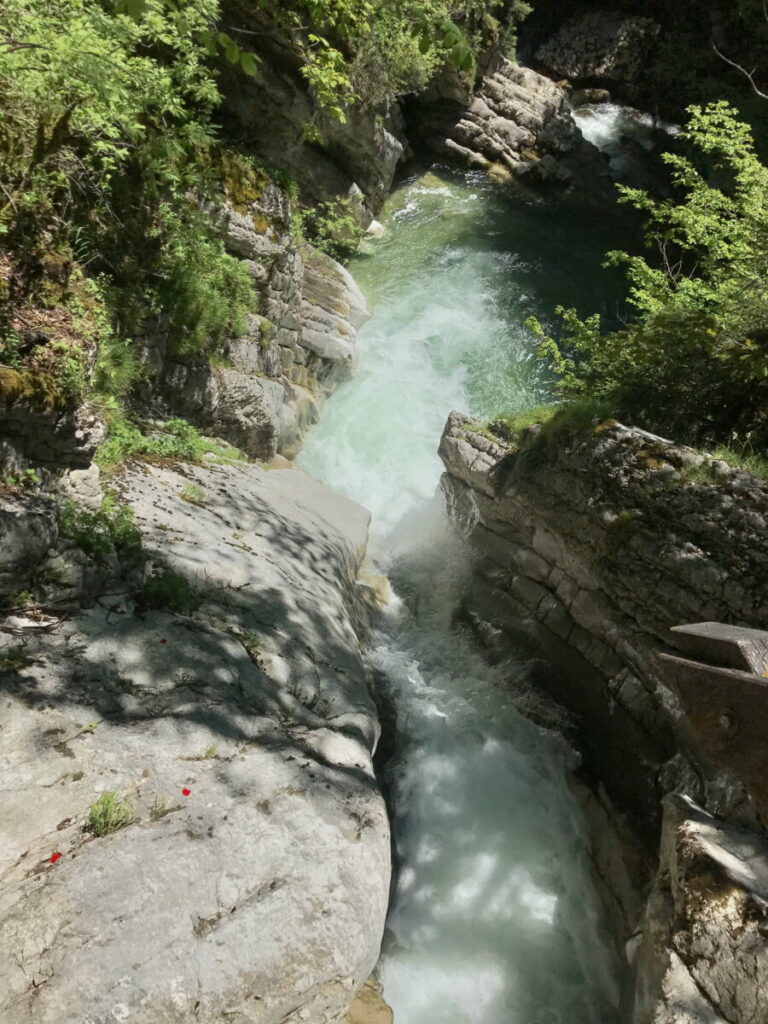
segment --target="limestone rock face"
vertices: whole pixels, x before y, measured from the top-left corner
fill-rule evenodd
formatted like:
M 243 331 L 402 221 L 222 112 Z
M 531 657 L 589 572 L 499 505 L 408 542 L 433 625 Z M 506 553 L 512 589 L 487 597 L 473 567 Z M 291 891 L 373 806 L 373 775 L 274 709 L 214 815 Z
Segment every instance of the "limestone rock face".
M 366 226 L 379 210 L 391 186 L 397 165 L 407 149 L 399 107 L 393 98 L 376 106 L 356 102 L 347 109 L 345 124 L 319 111 L 301 72 L 302 58 L 292 36 L 276 27 L 270 13 L 245 0 L 225 0 L 223 19 L 248 30 L 260 60 L 259 77 L 249 80 L 230 67 L 222 67 L 222 89 L 227 120 L 237 125 L 239 135 L 247 140 L 264 164 L 288 170 L 299 184 L 302 200 L 310 204 L 348 197 L 362 227 Z M 319 130 L 319 140 L 309 140 L 304 127 L 312 122 Z M 271 127 L 267 133 L 263 130 L 265 123 Z
M 369 318 L 365 299 L 349 272 L 333 259 L 304 242 L 298 247 L 291 233 L 291 204 L 286 193 L 270 182 L 261 196 L 243 211 L 232 208 L 209 212 L 219 222 L 228 251 L 245 262 L 252 280 L 259 313 L 250 314 L 244 335 L 229 340 L 215 367 L 206 358 L 176 354 L 164 339 L 149 339 L 142 358 L 153 371 L 159 388 L 150 398 L 158 414 L 183 415 L 205 431 L 221 436 L 253 457 L 269 461 L 277 452 L 292 455 L 306 429 L 315 421 L 324 398 L 355 368 L 357 330 Z
M 87 404 L 77 407 L 64 409 L 39 403 L 36 399 L 22 396 L 5 400 L 0 397 L 0 465 L 11 469 L 32 464 L 56 471 L 68 468 L 85 468 L 89 465 L 97 446 L 105 437 L 107 427 L 96 409 Z
M 470 166 L 488 170 L 497 177 L 530 176 L 535 180 L 565 184 L 588 176 L 591 185 L 607 172 L 596 150 L 586 143 L 570 115 L 566 91 L 549 79 L 528 68 L 501 59 L 498 67 L 483 78 L 480 88 L 467 105 L 446 99 L 425 107 L 419 118 L 420 129 L 425 139 L 434 149 Z
M 768 963 L 765 922 L 768 857 L 764 723 L 768 714 L 766 634 L 768 627 L 768 482 L 663 439 L 609 420 L 581 428 L 534 426 L 502 437 L 457 414 L 450 415 L 439 449 L 446 469 L 442 484 L 449 513 L 476 554 L 475 571 L 465 593 L 465 611 L 481 639 L 501 654 L 510 638 L 548 663 L 539 681 L 575 718 L 574 740 L 583 757 L 583 776 L 594 794 L 591 818 L 607 833 L 617 819 L 616 842 L 600 840 L 597 860 L 624 920 L 628 975 L 622 1018 L 638 1024 L 763 1024 Z M 630 877 L 636 893 L 621 895 Z M 617 835 L 629 825 L 635 840 Z
M 768 840 L 719 821 L 683 796 L 669 796 L 666 801 L 659 868 L 647 909 L 643 938 L 637 957 L 637 973 L 641 981 L 632 1010 L 632 1024 L 693 1024 L 722 1021 L 758 1024 L 765 1019 L 765 993 L 768 988 L 768 945 L 764 939 L 768 913 Z
M 0 808 L 0 947 L 11 954 L 0 958 L 0 1021 L 36 1024 L 188 1023 L 338 1021 L 377 960 L 389 892 L 388 820 L 370 762 L 379 729 L 357 640 L 366 619 L 355 580 L 366 542 L 368 513 L 295 470 L 207 464 L 169 468 L 136 464 L 120 477 L 121 498 L 132 506 L 149 560 L 147 573 L 166 580 L 166 591 L 116 585 L 88 611 L 36 628 L 0 632 L 0 714 L 3 782 Z M 90 806 L 106 791 L 129 803 L 131 824 L 99 837 L 86 827 Z
M 633 85 L 639 79 L 644 63 L 660 30 L 659 25 L 648 17 L 629 16 L 621 12 L 600 10 L 577 15 L 567 21 L 556 34 L 539 48 L 536 54 L 536 59 L 558 77 L 574 81 L 607 82 Z
M 495 618 L 547 648 L 572 676 L 585 669 L 578 687 L 566 686 L 556 695 L 581 716 L 589 715 L 591 732 L 600 734 L 603 772 L 611 763 L 611 739 L 624 732 L 610 775 L 620 788 L 628 757 L 661 767 L 675 750 L 687 750 L 700 765 L 699 750 L 660 653 L 685 642 L 670 627 L 707 620 L 761 628 L 768 627 L 768 593 L 763 582 L 768 571 L 768 484 L 752 475 L 712 462 L 710 479 L 702 469 L 703 457 L 686 448 L 610 420 L 588 429 L 548 436 L 537 424 L 507 442 L 477 430 L 477 424 L 452 414 L 439 449 L 447 470 L 442 482 L 449 508 L 479 554 L 474 593 L 485 614 L 496 602 Z M 768 824 L 768 802 L 756 788 L 748 798 L 743 785 L 722 766 L 708 765 L 695 796 L 719 814 L 741 813 Z M 657 798 L 654 789 L 633 795 L 635 812 L 654 816 Z
M 0 498 L 0 598 L 7 598 L 28 587 L 30 573 L 43 558 L 58 536 L 58 523 L 55 503 L 51 499 L 40 496 L 26 496 L 15 498 Z

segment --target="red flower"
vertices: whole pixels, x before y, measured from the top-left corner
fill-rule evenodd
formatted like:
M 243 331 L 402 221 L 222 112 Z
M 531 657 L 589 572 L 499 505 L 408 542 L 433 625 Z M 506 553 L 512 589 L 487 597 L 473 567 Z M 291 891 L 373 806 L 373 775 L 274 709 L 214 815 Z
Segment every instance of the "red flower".
M 182 791 L 182 795 L 187 796 L 191 795 L 191 790 L 187 788 L 182 788 L 181 793 Z
M 50 863 L 55 863 L 62 858 L 62 854 L 59 852 L 54 852 L 50 858 Z
M 164 638 L 160 640 L 160 643 L 163 644 L 167 643 L 167 639 Z

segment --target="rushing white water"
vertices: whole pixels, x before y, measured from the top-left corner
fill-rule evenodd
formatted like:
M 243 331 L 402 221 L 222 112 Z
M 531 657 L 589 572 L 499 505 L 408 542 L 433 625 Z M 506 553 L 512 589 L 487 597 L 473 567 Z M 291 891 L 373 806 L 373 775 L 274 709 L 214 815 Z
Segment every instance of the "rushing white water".
M 581 254 L 573 248 L 590 216 L 572 208 L 555 209 L 523 194 L 511 199 L 480 176 L 430 173 L 407 183 L 393 195 L 382 218 L 387 231 L 352 268 L 367 293 L 374 315 L 360 335 L 361 361 L 357 376 L 331 397 L 299 460 L 303 467 L 372 510 L 372 539 L 377 556 L 388 563 L 399 598 L 384 613 L 369 654 L 397 710 L 397 754 L 390 769 L 398 875 L 381 962 L 383 985 L 398 1024 L 601 1024 L 614 1020 L 614 960 L 602 930 L 583 820 L 567 783 L 573 755 L 559 738 L 534 726 L 517 712 L 509 682 L 524 671 L 491 669 L 451 626 L 452 593 L 464 570 L 461 549 L 446 528 L 435 490 L 441 469 L 435 450 L 447 413 L 453 408 L 485 415 L 530 404 L 546 395 L 547 385 L 520 322 L 530 313 L 539 313 L 589 287 L 584 260 L 605 248 L 593 227 Z
M 632 170 L 634 161 L 627 145 L 628 140 L 648 153 L 656 146 L 656 132 L 663 131 L 670 135 L 679 133 L 680 127 L 660 121 L 648 114 L 631 108 L 611 103 L 581 105 L 572 111 L 572 116 L 584 137 L 608 156 L 610 167 L 616 175 L 621 176 Z

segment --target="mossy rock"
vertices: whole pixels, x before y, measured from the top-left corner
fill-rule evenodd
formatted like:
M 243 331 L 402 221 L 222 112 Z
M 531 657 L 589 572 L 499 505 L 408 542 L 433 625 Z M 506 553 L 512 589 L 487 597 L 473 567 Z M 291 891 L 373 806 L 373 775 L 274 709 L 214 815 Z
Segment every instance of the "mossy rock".
M 248 212 L 253 203 L 262 197 L 270 179 L 266 172 L 242 155 L 227 149 L 221 149 L 217 156 L 217 170 L 220 176 L 225 193 L 235 210 L 244 214 Z
M 71 403 L 62 393 L 54 377 L 46 373 L 36 373 L 26 370 L 19 371 L 9 367 L 0 367 L 0 405 L 6 409 L 20 403 L 24 403 L 39 409 L 53 410 L 67 408 Z

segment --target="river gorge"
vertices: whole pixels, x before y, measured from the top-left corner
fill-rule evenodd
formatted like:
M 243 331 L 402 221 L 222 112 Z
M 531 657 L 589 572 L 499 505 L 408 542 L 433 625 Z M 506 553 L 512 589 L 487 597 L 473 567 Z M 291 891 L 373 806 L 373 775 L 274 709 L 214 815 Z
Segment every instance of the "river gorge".
M 617 182 L 647 190 L 676 210 L 669 166 L 689 166 L 684 104 L 711 80 L 711 34 L 751 51 L 729 4 L 687 0 L 672 16 L 663 4 L 535 3 L 466 4 L 426 11 L 356 1 L 189 0 L 196 28 L 167 0 L 116 5 L 77 0 L 95 47 L 136 63 L 119 99 L 150 75 L 129 151 L 149 132 L 146 179 L 112 142 L 124 128 L 105 108 L 84 135 L 75 103 L 48 140 L 60 177 L 35 178 L 48 159 L 41 121 L 28 174 L 3 183 L 0 242 L 0 1024 L 768 1024 L 768 797 L 764 759 L 768 695 L 768 480 L 746 434 L 742 456 L 646 421 L 656 398 L 691 394 L 681 321 L 671 318 L 677 372 L 635 374 L 637 417 L 603 405 L 599 372 L 575 399 L 564 392 L 541 337 L 558 338 L 562 369 L 580 373 L 605 355 L 634 373 L 646 350 L 629 346 L 640 306 L 613 251 L 642 254 L 642 194 L 617 202 Z M 0 101 L 38 72 L 69 41 L 71 11 L 64 0 L 11 0 L 21 39 L 35 10 L 59 11 L 59 36 L 33 48 L 0 34 Z M 704 161 L 684 187 L 706 189 L 713 220 L 728 209 L 730 183 Z M 55 90 L 44 74 L 16 127 L 20 138 Z M 691 83 L 667 89 L 670 45 L 691 56 Z M 558 306 L 595 320 L 569 341 Z M 91 75 L 76 42 L 56 74 Z M 663 271 L 686 296 L 689 283 L 661 245 Z M 154 110 L 163 89 L 174 99 L 156 125 Z M 761 381 L 743 391 L 757 409 Z
M 525 657 L 494 673 L 452 627 L 451 617 L 464 562 L 459 540 L 451 535 L 437 490 L 441 468 L 434 443 L 451 409 L 484 417 L 541 403 L 549 389 L 522 322 L 528 314 L 548 315 L 555 295 L 606 302 L 599 266 L 610 232 L 592 230 L 594 211 L 564 200 L 552 207 L 533 193 L 510 194 L 478 173 L 464 175 L 439 167 L 407 180 L 389 197 L 381 218 L 384 231 L 350 267 L 368 297 L 373 316 L 359 336 L 360 363 L 353 380 L 334 393 L 305 441 L 298 464 L 336 490 L 372 509 L 370 553 L 390 576 L 395 591 L 375 630 L 369 658 L 395 709 L 395 756 L 387 771 L 392 803 L 396 878 L 381 968 L 385 996 L 402 1024 L 432 1019 L 449 1024 L 525 1024 L 608 1024 L 617 1009 L 616 966 L 594 882 L 586 826 L 567 780 L 575 756 L 558 736 L 528 722 L 515 708 L 514 686 L 525 687 Z

